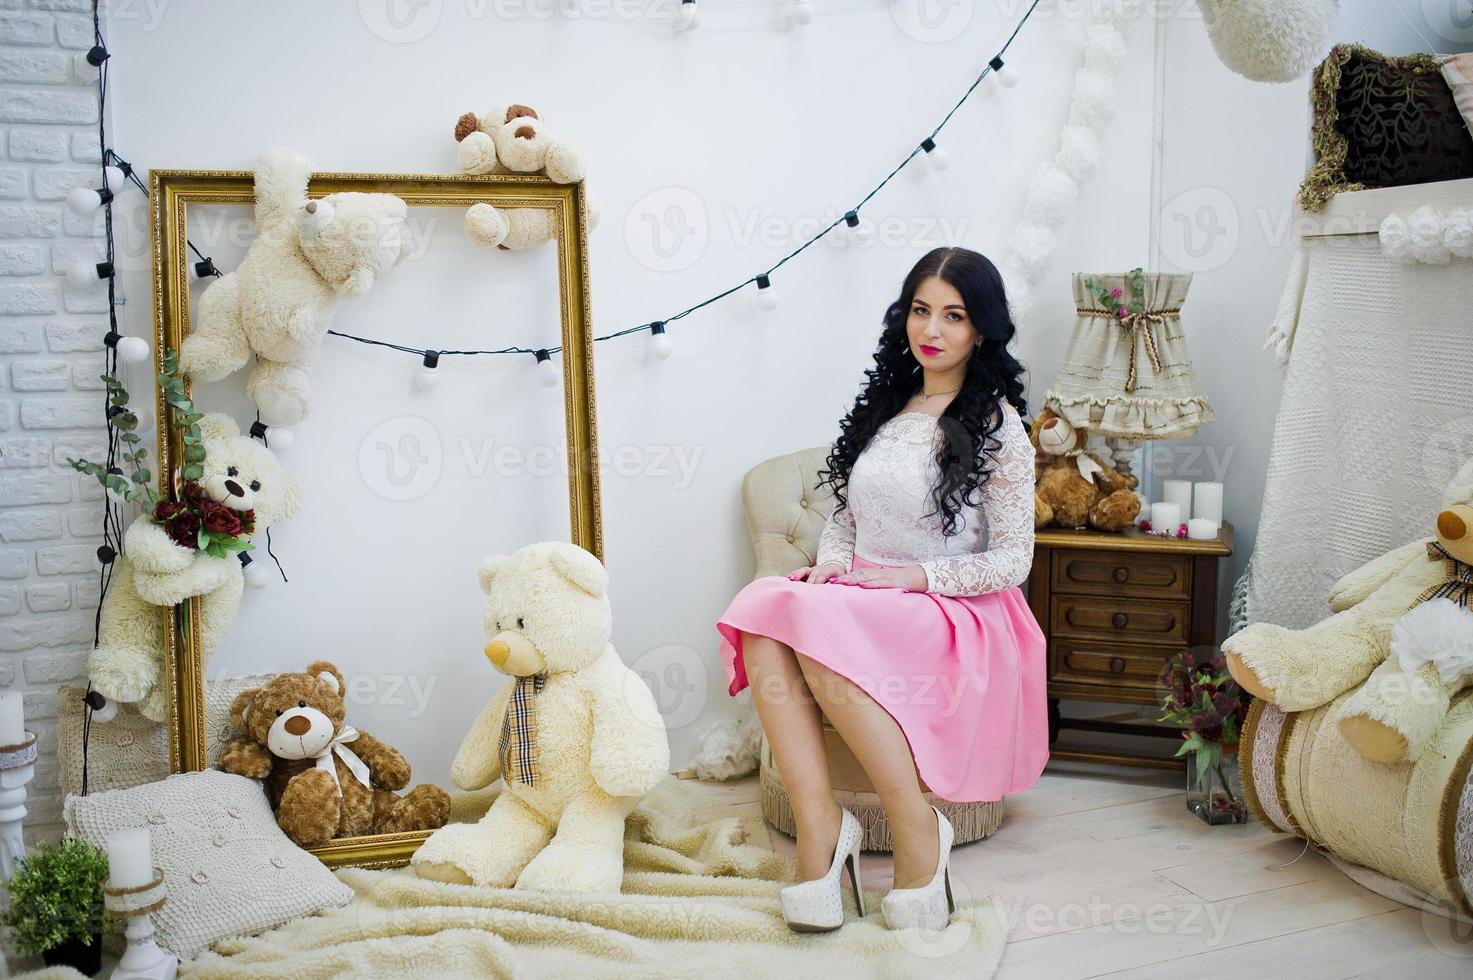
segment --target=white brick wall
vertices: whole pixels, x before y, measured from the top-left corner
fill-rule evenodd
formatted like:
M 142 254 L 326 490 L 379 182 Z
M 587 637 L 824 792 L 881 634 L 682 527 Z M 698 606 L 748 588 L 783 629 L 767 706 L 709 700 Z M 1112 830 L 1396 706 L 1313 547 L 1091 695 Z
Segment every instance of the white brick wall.
M 28 802 L 28 840 L 55 837 L 60 831 L 59 771 L 56 759 L 56 689 L 63 682 L 83 682 L 98 595 L 101 494 L 96 482 L 69 469 L 65 457 L 81 455 L 100 460 L 103 449 L 102 338 L 107 329 L 105 292 L 100 286 L 71 291 L 59 273 L 66 257 L 101 253 L 100 229 L 67 213 L 63 199 L 75 185 L 100 186 L 96 75 L 81 56 L 93 43 L 89 1 L 83 0 L 0 0 L 0 688 L 23 691 L 28 725 L 40 738 L 40 758 Z

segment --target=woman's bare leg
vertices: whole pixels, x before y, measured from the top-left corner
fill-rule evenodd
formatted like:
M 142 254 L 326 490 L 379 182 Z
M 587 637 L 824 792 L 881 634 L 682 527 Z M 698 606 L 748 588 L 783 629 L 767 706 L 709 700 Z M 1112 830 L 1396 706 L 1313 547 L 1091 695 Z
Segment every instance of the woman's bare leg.
M 798 857 L 798 882 L 821 878 L 830 868 L 838 837 L 841 811 L 833 796 L 821 723 L 822 714 L 807 685 L 792 648 L 768 636 L 742 632 L 742 654 L 754 702 L 795 816 Z
M 894 888 L 910 888 L 925 885 L 935 873 L 939 843 L 936 819 L 922 792 L 908 742 L 892 716 L 853 682 L 799 652 L 797 660 L 810 690 L 817 698 L 824 713 L 864 769 L 881 800 L 893 833 Z

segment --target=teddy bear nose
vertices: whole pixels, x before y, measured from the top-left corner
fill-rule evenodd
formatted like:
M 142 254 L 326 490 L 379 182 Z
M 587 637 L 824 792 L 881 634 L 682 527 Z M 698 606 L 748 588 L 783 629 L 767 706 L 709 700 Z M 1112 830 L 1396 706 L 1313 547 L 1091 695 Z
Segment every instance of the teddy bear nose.
M 532 139 L 535 135 L 535 129 L 528 125 L 518 126 L 514 133 L 514 137 L 522 139 Z
M 293 736 L 301 736 L 306 734 L 311 728 L 311 722 L 305 715 L 296 715 L 289 718 L 285 723 L 284 728 L 287 733 Z
M 1439 535 L 1448 540 L 1459 540 L 1468 534 L 1468 526 L 1463 517 L 1451 510 L 1445 510 L 1439 513 L 1437 520 L 1437 528 Z
M 227 491 L 233 496 L 240 497 L 244 497 L 244 490 L 236 481 L 227 479 L 224 484 Z
M 510 654 L 510 646 L 503 640 L 493 640 L 485 646 L 485 654 L 498 669 L 504 665 Z

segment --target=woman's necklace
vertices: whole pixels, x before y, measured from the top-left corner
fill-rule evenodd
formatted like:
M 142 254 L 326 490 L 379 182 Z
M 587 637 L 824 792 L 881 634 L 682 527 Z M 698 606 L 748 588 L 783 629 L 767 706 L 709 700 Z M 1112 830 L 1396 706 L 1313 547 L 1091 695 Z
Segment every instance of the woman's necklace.
M 930 397 L 934 397 L 949 394 L 953 394 L 961 389 L 959 388 L 947 391 L 927 393 L 923 391 L 920 396 L 920 402 L 923 406 Z

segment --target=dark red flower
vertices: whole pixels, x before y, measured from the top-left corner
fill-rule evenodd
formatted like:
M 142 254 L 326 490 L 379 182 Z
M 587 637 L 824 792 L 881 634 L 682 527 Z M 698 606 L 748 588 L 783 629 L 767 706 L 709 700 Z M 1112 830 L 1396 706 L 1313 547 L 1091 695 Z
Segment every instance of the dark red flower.
M 194 513 L 185 511 L 175 515 L 164 524 L 165 529 L 171 539 L 181 546 L 193 549 L 198 549 L 198 534 L 200 527 L 199 517 Z
M 217 504 L 204 512 L 203 525 L 207 532 L 232 536 L 239 536 L 243 530 L 242 522 L 234 511 L 227 507 Z
M 1215 741 L 1221 738 L 1223 727 L 1222 717 L 1215 714 L 1210 715 L 1199 715 L 1193 718 L 1190 724 L 1190 729 L 1209 741 Z

